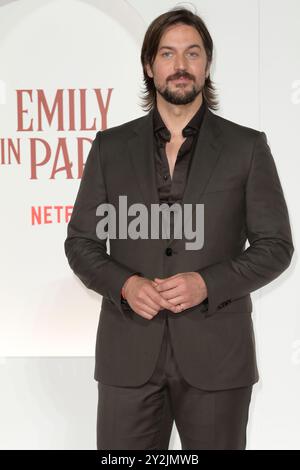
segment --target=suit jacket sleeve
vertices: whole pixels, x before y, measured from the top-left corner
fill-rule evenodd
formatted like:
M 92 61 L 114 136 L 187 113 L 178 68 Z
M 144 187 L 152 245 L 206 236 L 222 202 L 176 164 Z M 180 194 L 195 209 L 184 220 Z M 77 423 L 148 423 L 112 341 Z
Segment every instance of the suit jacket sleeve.
M 277 170 L 264 132 L 260 132 L 255 141 L 252 156 L 245 192 L 247 238 L 250 246 L 240 255 L 206 267 L 198 271 L 206 283 L 208 295 L 208 315 L 213 313 L 217 309 L 264 286 L 279 276 L 290 264 L 294 250 L 288 212 Z
M 72 215 L 67 230 L 67 237 L 64 244 L 65 252 L 70 266 L 73 271 L 85 285 L 88 288 L 109 299 L 122 311 L 121 292 L 122 287 L 130 275 L 137 274 L 141 274 L 121 264 L 107 254 L 107 239 L 98 239 L 96 232 L 96 226 L 100 219 L 96 214 L 97 205 L 107 202 L 107 196 L 102 168 L 100 155 L 101 141 L 101 130 L 96 135 L 87 158 L 77 196 L 74 205 Z

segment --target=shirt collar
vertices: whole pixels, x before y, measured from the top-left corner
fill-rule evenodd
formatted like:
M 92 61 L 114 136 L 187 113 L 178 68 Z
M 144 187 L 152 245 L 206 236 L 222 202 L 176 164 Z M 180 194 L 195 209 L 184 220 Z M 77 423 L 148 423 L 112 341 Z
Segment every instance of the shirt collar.
M 191 135 L 195 135 L 199 130 L 205 113 L 206 108 L 206 104 L 204 100 L 200 106 L 197 111 L 191 119 L 183 129 L 182 134 L 185 138 Z M 165 141 L 170 141 L 171 137 L 171 134 L 169 130 L 166 126 L 160 114 L 156 105 L 155 104 L 153 112 L 153 126 L 154 132 L 159 134 Z

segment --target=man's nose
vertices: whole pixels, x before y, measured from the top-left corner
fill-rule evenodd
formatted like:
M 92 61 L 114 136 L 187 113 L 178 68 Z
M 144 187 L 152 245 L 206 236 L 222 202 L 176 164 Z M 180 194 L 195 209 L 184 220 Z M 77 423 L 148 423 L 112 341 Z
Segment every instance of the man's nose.
M 180 55 L 179 55 L 175 58 L 174 67 L 174 68 L 177 72 L 178 70 L 183 71 L 181 70 L 186 70 L 187 66 L 187 62 L 185 57 Z

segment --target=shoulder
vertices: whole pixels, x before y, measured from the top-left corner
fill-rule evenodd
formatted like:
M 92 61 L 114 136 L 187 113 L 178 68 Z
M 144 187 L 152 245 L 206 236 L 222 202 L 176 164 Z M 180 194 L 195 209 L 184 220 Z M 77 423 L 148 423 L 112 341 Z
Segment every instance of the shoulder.
M 225 118 L 218 115 L 214 113 L 210 112 L 214 119 L 216 124 L 225 136 L 229 138 L 235 138 L 241 140 L 247 141 L 251 141 L 255 140 L 264 133 L 255 128 L 246 126 L 231 120 Z
M 209 113 L 214 125 L 217 130 L 217 134 L 219 134 L 223 143 L 225 150 L 226 148 L 231 155 L 236 155 L 240 159 L 244 156 L 246 157 L 247 161 L 252 159 L 255 149 L 259 147 L 268 150 L 268 146 L 267 137 L 265 133 L 253 127 L 246 126 L 218 115 L 210 111 Z

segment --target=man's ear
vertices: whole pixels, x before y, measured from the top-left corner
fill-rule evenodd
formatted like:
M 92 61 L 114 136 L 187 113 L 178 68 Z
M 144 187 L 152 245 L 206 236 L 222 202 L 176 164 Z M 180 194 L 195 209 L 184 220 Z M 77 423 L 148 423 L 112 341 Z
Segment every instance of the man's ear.
M 151 68 L 149 64 L 146 64 L 146 71 L 149 77 L 152 78 L 153 78 L 153 74 Z

